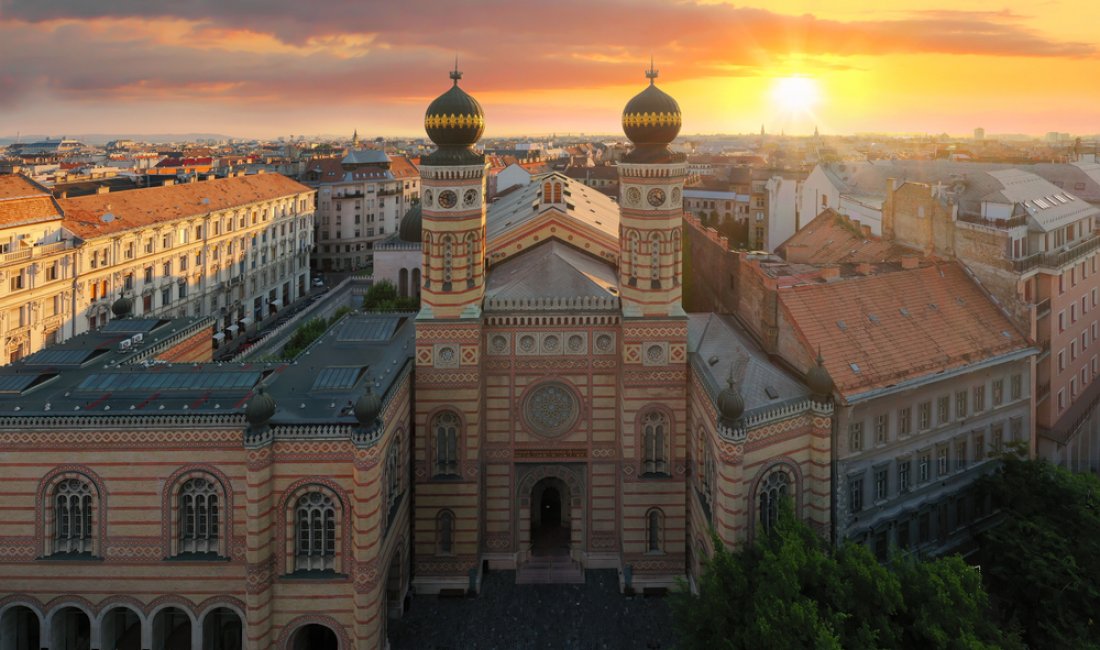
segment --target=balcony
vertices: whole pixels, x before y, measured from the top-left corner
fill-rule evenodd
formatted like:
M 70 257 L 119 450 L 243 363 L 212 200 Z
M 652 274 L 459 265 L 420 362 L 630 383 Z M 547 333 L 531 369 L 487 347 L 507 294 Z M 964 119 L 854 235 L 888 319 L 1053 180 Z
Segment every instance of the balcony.
M 1002 230 L 1028 225 L 1026 216 L 1015 217 L 1005 220 L 986 219 L 977 214 L 967 213 L 959 213 L 957 219 L 959 221 Z
M 331 198 L 335 199 L 348 199 L 363 198 L 364 194 L 361 190 L 356 192 L 346 192 L 343 194 L 335 195 Z
M 1067 248 L 1049 252 L 1036 253 L 1021 259 L 1011 260 L 1013 268 L 1016 272 L 1025 272 L 1040 266 L 1053 269 L 1059 269 L 1077 261 L 1082 257 L 1100 248 L 1100 235 L 1095 235 Z
M 0 266 L 5 266 L 9 264 L 20 263 L 35 259 L 54 253 L 74 248 L 72 240 L 63 240 L 63 241 L 37 246 L 29 247 L 9 253 L 0 254 Z
M 1051 311 L 1051 302 L 1050 298 L 1047 298 L 1035 304 L 1035 311 L 1037 320 L 1044 318 L 1050 315 Z

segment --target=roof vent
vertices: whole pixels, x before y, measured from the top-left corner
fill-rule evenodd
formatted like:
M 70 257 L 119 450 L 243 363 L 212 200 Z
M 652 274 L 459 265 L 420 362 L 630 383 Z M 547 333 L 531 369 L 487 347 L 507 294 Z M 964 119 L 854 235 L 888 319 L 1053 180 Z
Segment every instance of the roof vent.
M 714 366 L 719 361 L 719 357 L 716 355 L 711 355 L 713 356 L 709 357 L 707 362 L 709 366 Z
M 1011 338 L 1011 335 L 1009 331 L 1005 330 L 1004 329 L 1001 333 L 1001 335 L 1005 338 Z
M 873 323 L 879 323 L 879 319 L 876 315 L 872 314 L 868 314 L 868 320 Z
M 932 310 L 938 310 L 938 305 L 935 303 L 928 303 L 928 307 Z
M 115 219 L 115 215 L 110 212 L 101 215 L 100 220 L 104 223 L 112 223 Z
M 903 307 L 899 309 L 899 311 L 902 316 L 909 317 L 910 313 L 907 308 Z
M 839 320 L 835 322 L 837 326 L 841 331 L 846 331 L 847 327 L 846 324 L 843 320 Z
M 857 363 L 851 362 L 849 365 L 851 369 L 854 373 L 859 374 L 861 371 L 859 366 Z
M 768 385 L 769 386 L 765 386 L 765 392 L 768 397 L 773 400 L 778 398 L 779 394 L 777 390 L 772 386 Z

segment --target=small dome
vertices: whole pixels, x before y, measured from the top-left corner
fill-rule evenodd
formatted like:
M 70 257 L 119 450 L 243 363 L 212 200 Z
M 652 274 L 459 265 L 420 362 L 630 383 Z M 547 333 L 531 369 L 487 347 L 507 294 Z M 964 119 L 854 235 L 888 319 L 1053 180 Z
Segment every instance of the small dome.
M 815 396 L 822 397 L 828 397 L 832 395 L 835 385 L 828 372 L 823 365 L 823 359 L 819 350 L 815 365 L 811 366 L 805 374 L 804 381 Z
M 264 385 L 260 384 L 247 404 L 245 411 L 245 417 L 250 426 L 257 427 L 264 425 L 273 417 L 276 411 L 277 407 L 276 403 L 272 396 L 266 392 Z
M 735 384 L 731 367 L 730 375 L 727 380 L 727 387 L 720 392 L 716 401 L 720 424 L 728 426 L 732 426 L 740 419 L 744 412 L 745 408 L 745 403 L 739 391 L 735 388 Z
M 380 397 L 374 393 L 369 383 L 366 392 L 358 399 L 353 408 L 353 412 L 360 425 L 364 428 L 368 428 L 373 425 L 381 413 L 382 407 L 382 401 Z
M 679 133 L 682 124 L 680 107 L 674 98 L 658 88 L 654 82 L 659 74 L 652 67 L 645 73 L 651 84 L 644 90 L 629 101 L 623 111 L 622 120 L 624 133 L 637 147 L 650 146 L 664 147 L 671 143 Z
M 133 300 L 121 294 L 120 297 L 113 302 L 111 306 L 111 311 L 116 319 L 120 319 L 128 317 L 132 313 L 133 305 Z
M 449 75 L 454 82 L 453 86 L 430 104 L 425 115 L 425 129 L 429 138 L 439 147 L 452 147 L 469 148 L 478 141 L 484 130 L 484 113 L 478 101 L 457 86 L 462 74 L 457 68 Z
M 421 243 L 422 239 L 422 212 L 421 205 L 418 201 L 405 214 L 402 218 L 398 230 L 399 238 L 403 241 L 413 243 Z

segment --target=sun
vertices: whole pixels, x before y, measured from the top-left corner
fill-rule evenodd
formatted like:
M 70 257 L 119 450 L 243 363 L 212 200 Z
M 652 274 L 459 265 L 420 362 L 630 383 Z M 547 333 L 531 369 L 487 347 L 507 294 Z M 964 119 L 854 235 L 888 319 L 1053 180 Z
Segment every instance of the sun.
M 813 78 L 802 76 L 790 76 L 776 79 L 773 83 L 771 93 L 773 101 L 777 108 L 787 113 L 795 114 L 810 113 L 820 98 L 820 90 L 818 82 Z

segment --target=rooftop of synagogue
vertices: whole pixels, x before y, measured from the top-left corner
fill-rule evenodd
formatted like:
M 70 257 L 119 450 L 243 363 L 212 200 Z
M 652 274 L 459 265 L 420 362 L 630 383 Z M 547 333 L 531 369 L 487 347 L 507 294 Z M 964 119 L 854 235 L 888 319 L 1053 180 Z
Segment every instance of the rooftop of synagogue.
M 147 319 L 121 318 L 110 321 L 103 327 L 0 368 L 0 426 L 16 426 L 27 418 L 78 416 L 86 425 L 94 425 L 94 418 L 112 419 L 186 415 L 200 423 L 202 416 L 244 416 L 248 403 L 261 388 L 275 401 L 276 409 L 269 421 L 271 425 L 355 424 L 354 403 L 371 387 L 373 393 L 385 399 L 410 364 L 413 336 L 411 317 L 353 312 L 343 317 L 293 359 L 245 362 L 172 363 L 160 357 L 183 340 L 206 331 L 203 341 L 208 342 L 212 318 Z

